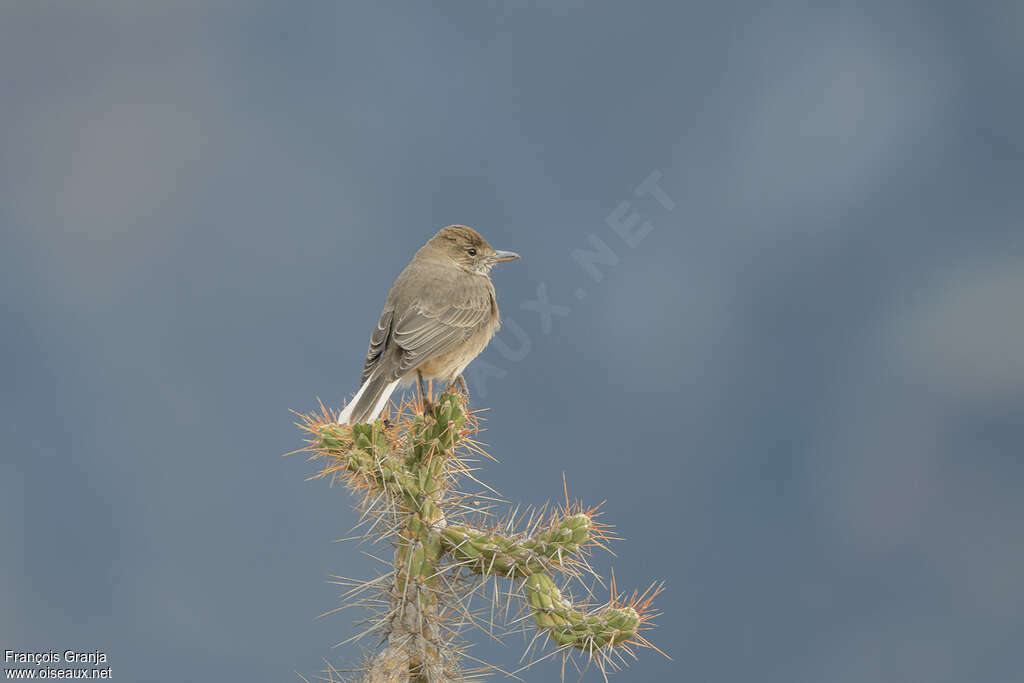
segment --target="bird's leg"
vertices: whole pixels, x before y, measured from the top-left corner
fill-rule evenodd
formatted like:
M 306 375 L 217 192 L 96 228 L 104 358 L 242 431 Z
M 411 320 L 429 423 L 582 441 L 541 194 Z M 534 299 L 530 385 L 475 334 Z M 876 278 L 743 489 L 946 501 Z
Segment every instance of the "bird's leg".
M 421 371 L 417 369 L 417 374 L 420 393 L 423 404 L 423 413 L 424 415 L 433 413 L 433 407 L 430 399 L 428 396 L 424 386 L 424 379 Z

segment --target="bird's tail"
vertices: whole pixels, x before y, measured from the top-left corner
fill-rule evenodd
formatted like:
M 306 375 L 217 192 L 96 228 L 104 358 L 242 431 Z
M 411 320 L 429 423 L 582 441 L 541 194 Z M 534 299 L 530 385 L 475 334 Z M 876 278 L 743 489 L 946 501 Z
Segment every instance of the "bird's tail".
M 379 416 L 390 397 L 399 384 L 400 380 L 389 381 L 378 375 L 372 375 L 363 384 L 357 393 L 341 412 L 338 417 L 338 424 L 349 425 L 372 422 Z

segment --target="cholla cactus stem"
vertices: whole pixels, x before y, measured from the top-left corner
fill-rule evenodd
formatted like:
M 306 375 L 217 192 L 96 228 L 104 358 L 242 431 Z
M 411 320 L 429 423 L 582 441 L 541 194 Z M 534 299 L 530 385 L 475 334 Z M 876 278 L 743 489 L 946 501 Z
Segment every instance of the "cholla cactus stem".
M 488 665 L 468 670 L 464 663 L 477 661 L 467 653 L 458 633 L 465 624 L 477 625 L 495 638 L 495 621 L 504 600 L 506 621 L 522 628 L 523 620 L 508 617 L 517 596 L 538 632 L 526 650 L 530 653 L 541 636 L 549 639 L 564 659 L 573 651 L 582 652 L 588 661 L 596 661 L 605 674 L 625 662 L 622 653 L 633 656 L 632 647 L 653 647 L 640 632 L 651 626 L 651 602 L 662 588 L 657 585 L 620 603 L 613 582 L 611 600 L 600 606 L 575 601 L 554 581 L 555 574 L 574 580 L 589 574 L 600 580 L 585 558 L 589 551 L 613 539 L 608 526 L 598 521 L 598 511 L 565 501 L 565 506 L 526 512 L 517 532 L 518 507 L 502 523 L 488 524 L 490 507 L 498 498 L 458 491 L 457 484 L 466 479 L 479 484 L 469 458 L 474 455 L 491 458 L 473 436 L 480 430 L 478 414 L 465 412 L 460 395 L 442 394 L 430 415 L 423 415 L 419 405 L 404 404 L 393 419 L 348 427 L 335 424 L 334 414 L 322 407 L 319 413 L 301 416 L 301 426 L 311 435 L 306 450 L 325 463 L 316 477 L 339 481 L 361 496 L 362 520 L 370 525 L 363 537 L 394 543 L 392 571 L 366 583 L 343 581 L 353 587 L 344 595 L 348 603 L 379 610 L 368 629 L 352 638 L 378 632 L 382 637 L 381 646 L 363 665 L 359 678 L 370 683 L 462 680 L 467 676 L 497 669 Z M 489 602 L 489 609 L 470 608 L 477 593 Z M 382 590 L 380 598 L 366 597 L 371 590 Z M 508 581 L 508 591 L 502 591 L 498 581 Z M 493 596 L 486 588 L 493 581 Z

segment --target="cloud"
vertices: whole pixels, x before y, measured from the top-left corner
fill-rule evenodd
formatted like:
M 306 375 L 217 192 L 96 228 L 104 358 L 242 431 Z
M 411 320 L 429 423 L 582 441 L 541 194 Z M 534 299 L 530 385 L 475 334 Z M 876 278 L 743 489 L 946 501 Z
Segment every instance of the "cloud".
M 910 380 L 953 400 L 964 401 L 986 396 L 1005 396 L 1024 391 L 1024 316 L 1020 315 L 1021 303 L 1024 299 L 1024 261 L 1008 259 L 995 262 L 958 268 L 936 287 L 927 291 L 924 300 L 915 305 L 916 309 L 897 316 L 889 333 L 893 350 L 891 363 L 909 374 Z
M 806 31 L 796 41 L 762 57 L 770 66 L 762 83 L 737 119 L 735 134 L 722 145 L 732 151 L 732 169 L 727 188 L 735 199 L 760 215 L 763 211 L 801 212 L 848 206 L 879 186 L 922 151 L 920 141 L 941 124 L 955 74 L 945 65 L 946 61 L 922 34 L 899 34 L 900 44 L 893 43 L 894 35 L 857 17 L 839 15 Z
M 17 189 L 10 209 L 16 224 L 32 244 L 47 280 L 71 302 L 93 306 L 112 299 L 146 263 L 161 257 L 171 235 L 160 218 L 185 190 L 194 190 L 208 144 L 224 131 L 223 103 L 208 57 L 198 51 L 169 55 L 151 55 L 153 61 L 107 65 L 89 70 L 90 76 L 72 88 L 45 93 L 35 105 L 34 115 L 17 122 L 9 132 L 5 174 L 17 177 Z

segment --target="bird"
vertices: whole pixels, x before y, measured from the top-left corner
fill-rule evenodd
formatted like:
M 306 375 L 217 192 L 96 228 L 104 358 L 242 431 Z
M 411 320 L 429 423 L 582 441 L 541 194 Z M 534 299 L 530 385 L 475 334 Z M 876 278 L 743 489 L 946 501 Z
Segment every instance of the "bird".
M 337 422 L 343 426 L 372 422 L 379 416 L 395 389 L 401 384 L 419 380 L 421 391 L 424 378 L 464 383 L 461 374 L 468 364 L 483 351 L 500 326 L 500 316 L 490 272 L 495 264 L 521 258 L 514 252 L 494 249 L 476 230 L 464 225 L 450 225 L 441 229 L 422 246 L 394 282 L 376 326 L 371 334 L 358 391 L 338 415 Z M 427 398 L 424 407 L 429 411 Z

